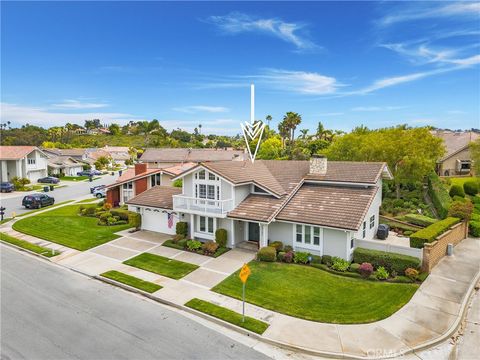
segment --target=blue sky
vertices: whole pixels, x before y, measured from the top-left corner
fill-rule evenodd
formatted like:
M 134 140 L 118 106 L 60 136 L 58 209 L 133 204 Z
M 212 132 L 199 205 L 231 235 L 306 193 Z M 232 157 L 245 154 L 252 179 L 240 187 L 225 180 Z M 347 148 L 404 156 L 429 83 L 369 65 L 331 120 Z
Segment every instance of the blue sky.
M 249 83 L 256 84 L 256 119 L 272 114 L 274 127 L 287 111 L 299 112 L 304 119 L 300 127 L 314 130 L 319 120 L 330 128 L 348 130 L 361 124 L 374 128 L 406 123 L 413 126 L 426 125 L 454 128 L 480 127 L 480 2 L 310 2 L 300 3 L 278 2 L 167 2 L 2 2 L 1 31 L 2 122 L 11 121 L 15 126 L 26 123 L 50 126 L 72 122 L 83 124 L 84 119 L 99 118 L 106 123 L 157 118 L 168 129 L 179 127 L 191 130 L 201 122 L 204 133 L 239 133 L 239 122 L 249 119 Z

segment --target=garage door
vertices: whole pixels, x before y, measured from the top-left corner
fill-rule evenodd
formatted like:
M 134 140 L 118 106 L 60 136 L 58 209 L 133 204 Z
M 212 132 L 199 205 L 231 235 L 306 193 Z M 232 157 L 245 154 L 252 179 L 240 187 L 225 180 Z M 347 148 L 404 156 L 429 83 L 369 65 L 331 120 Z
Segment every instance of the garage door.
M 171 210 L 167 210 L 150 208 L 144 208 L 142 219 L 142 229 L 157 232 L 175 235 L 176 231 L 176 224 L 178 221 L 178 215 L 170 215 L 173 217 L 169 228 L 169 216 L 167 212 L 163 212 L 166 211 L 171 212 Z

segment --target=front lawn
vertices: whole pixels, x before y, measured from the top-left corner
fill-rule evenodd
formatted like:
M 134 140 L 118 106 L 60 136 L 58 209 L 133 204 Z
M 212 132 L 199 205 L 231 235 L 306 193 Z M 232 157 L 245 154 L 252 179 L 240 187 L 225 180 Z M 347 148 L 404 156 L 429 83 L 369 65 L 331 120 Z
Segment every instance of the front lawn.
M 245 317 L 245 321 L 242 321 L 242 314 L 238 313 L 226 308 L 203 300 L 195 298 L 184 304 L 188 307 L 207 314 L 238 326 L 259 334 L 263 334 L 269 325 L 262 321 L 246 316 Z
M 148 253 L 143 253 L 124 262 L 124 264 L 139 268 L 144 270 L 175 279 L 180 279 L 198 268 L 198 266 L 193 264 L 183 262 L 171 259 L 157 255 Z
M 398 310 L 408 302 L 418 288 L 417 284 L 402 284 L 367 281 L 360 279 L 354 279 L 340 276 L 307 266 L 292 264 L 259 262 L 253 261 L 248 264 L 252 271 L 246 285 L 246 301 L 253 304 L 275 311 L 303 319 L 329 323 L 348 324 L 367 323 L 376 321 L 386 318 Z M 242 285 L 237 271 L 211 290 L 239 299 L 242 295 Z
M 110 279 L 114 280 L 119 282 L 136 288 L 147 292 L 152 293 L 161 289 L 163 287 L 154 283 L 143 280 L 138 278 L 115 270 L 111 270 L 101 274 L 101 276 Z
M 12 227 L 17 231 L 63 245 L 72 248 L 83 251 L 115 239 L 119 237 L 113 233 L 132 227 L 128 224 L 109 226 L 103 226 L 97 225 L 98 219 L 93 217 L 84 217 L 78 215 L 79 205 L 72 205 L 62 207 L 20 220 L 14 223 Z
M 85 180 L 89 178 L 88 176 L 65 176 L 59 179 L 62 181 L 78 181 Z
M 55 256 L 60 254 L 58 251 L 49 249 L 29 242 L 24 240 L 18 239 L 9 235 L 4 233 L 0 233 L 0 240 L 17 246 L 22 248 L 44 256 L 49 257 Z
M 52 209 L 59 206 L 60 205 L 66 204 L 75 201 L 73 200 L 69 200 L 55 204 L 47 206 L 37 209 L 31 210 L 21 214 L 20 214 L 15 217 L 22 217 L 34 213 L 45 210 L 50 209 Z

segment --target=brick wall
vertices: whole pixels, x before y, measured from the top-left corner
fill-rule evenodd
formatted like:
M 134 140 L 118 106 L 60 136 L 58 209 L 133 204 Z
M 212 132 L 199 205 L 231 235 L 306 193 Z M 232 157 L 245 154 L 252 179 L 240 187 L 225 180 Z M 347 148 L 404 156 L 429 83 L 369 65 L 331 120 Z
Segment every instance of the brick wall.
M 135 196 L 136 196 L 147 190 L 148 178 L 149 177 L 145 177 L 135 181 Z
M 453 226 L 451 229 L 437 237 L 436 241 L 429 243 L 425 243 L 423 250 L 423 259 L 422 270 L 425 271 L 430 272 L 437 263 L 446 255 L 447 249 L 447 245 L 450 243 L 455 246 L 468 236 L 468 226 L 467 222 L 463 222 Z
M 106 203 L 108 203 L 115 207 L 116 206 L 118 206 L 120 201 L 120 195 L 119 191 L 120 191 L 119 187 L 113 187 L 115 188 L 108 189 L 106 193 Z

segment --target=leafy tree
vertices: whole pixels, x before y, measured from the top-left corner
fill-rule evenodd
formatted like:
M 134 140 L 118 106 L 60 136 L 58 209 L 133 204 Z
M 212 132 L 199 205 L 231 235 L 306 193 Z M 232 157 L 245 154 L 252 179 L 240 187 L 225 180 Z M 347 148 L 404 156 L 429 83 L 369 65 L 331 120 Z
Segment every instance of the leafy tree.
M 349 134 L 336 138 L 327 151 L 327 156 L 333 160 L 364 161 L 382 161 L 388 164 L 394 178 L 397 198 L 400 198 L 400 185 L 421 181 L 435 167 L 436 161 L 445 153 L 442 140 L 432 135 L 428 128 L 408 128 L 402 125 L 397 127 L 374 130 L 370 130 L 364 127 L 357 128 Z
M 190 142 L 192 137 L 191 134 L 185 131 L 178 128 L 178 129 L 172 131 L 170 135 L 172 138 L 177 140 L 181 142 L 187 143 Z
M 114 123 L 112 123 L 108 128 L 111 134 L 115 136 L 120 134 L 120 126 L 118 124 Z
M 110 163 L 110 159 L 104 156 L 100 156 L 94 163 L 95 167 L 100 170 L 105 169 Z
M 271 137 L 267 139 L 263 142 L 259 148 L 257 156 L 258 159 L 266 159 L 264 160 L 273 159 L 280 159 L 282 156 L 282 139 L 278 136 L 274 136 L 276 137 Z
M 101 126 L 100 120 L 98 119 L 94 119 L 92 120 L 85 120 L 84 126 L 87 130 L 96 129 L 100 128 Z

